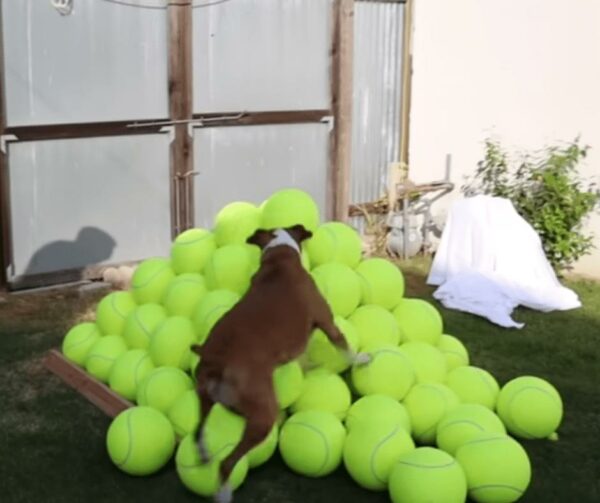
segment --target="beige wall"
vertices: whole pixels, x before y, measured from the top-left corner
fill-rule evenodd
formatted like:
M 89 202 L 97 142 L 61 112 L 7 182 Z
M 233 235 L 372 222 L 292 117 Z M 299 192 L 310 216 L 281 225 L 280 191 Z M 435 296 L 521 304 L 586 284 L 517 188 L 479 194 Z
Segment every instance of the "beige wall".
M 413 56 L 412 104 L 410 126 L 410 175 L 415 181 L 422 182 L 443 178 L 446 155 L 450 153 L 452 161 L 452 181 L 460 187 L 464 176 L 472 173 L 482 156 L 484 139 L 491 134 L 511 149 L 536 149 L 559 140 L 570 140 L 579 134 L 592 148 L 582 174 L 600 176 L 600 0 L 415 0 Z M 588 226 L 595 234 L 596 251 L 577 265 L 578 272 L 600 277 L 600 216 L 594 215 Z M 438 212 L 451 201 L 451 197 L 436 206 Z M 460 197 L 457 190 L 452 197 Z

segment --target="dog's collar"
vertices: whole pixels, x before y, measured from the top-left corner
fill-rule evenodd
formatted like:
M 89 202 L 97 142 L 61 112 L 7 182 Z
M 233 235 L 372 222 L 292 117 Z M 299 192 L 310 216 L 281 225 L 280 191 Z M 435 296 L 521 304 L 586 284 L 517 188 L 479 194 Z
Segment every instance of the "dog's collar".
M 288 232 L 282 229 L 278 229 L 274 231 L 276 237 L 269 242 L 263 249 L 263 254 L 268 250 L 277 246 L 288 246 L 292 248 L 299 254 L 301 253 L 300 248 L 298 244 L 291 236 Z

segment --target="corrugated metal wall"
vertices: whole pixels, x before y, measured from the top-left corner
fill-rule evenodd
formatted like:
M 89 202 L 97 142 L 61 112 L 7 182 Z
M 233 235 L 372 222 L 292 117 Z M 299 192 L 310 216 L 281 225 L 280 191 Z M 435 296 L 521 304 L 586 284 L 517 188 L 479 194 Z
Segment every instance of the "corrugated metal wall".
M 402 41 L 405 4 L 392 2 L 358 1 L 355 5 L 354 61 L 354 81 L 353 142 L 351 176 L 351 203 L 360 203 L 376 200 L 384 193 L 387 181 L 389 162 L 398 161 L 400 132 L 401 98 Z M 363 218 L 355 218 L 352 223 L 360 229 L 364 226 Z

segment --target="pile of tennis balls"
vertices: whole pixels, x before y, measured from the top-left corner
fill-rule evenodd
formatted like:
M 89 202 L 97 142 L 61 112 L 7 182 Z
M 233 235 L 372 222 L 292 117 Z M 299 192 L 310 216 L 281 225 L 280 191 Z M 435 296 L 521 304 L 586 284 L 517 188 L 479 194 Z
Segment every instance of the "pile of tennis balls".
M 193 434 L 201 414 L 193 380 L 199 358 L 189 350 L 192 343 L 202 344 L 213 326 L 243 295 L 259 265 L 260 250 L 245 241 L 257 228 L 283 228 L 301 223 L 315 234 L 302 248 L 302 262 L 331 306 L 336 323 L 353 349 L 372 354 L 369 364 L 353 367 L 318 329 L 313 333 L 304 356 L 275 370 L 274 383 L 282 415 L 269 436 L 237 464 L 230 480 L 234 490 L 245 481 L 248 471 L 268 461 L 277 449 L 289 469 L 308 477 L 324 477 L 342 465 L 360 486 L 375 491 L 388 491 L 393 503 L 462 502 L 468 497 L 479 502 L 507 503 L 519 499 L 530 484 L 531 468 L 527 453 L 514 438 L 535 439 L 554 438 L 563 415 L 560 395 L 549 382 L 533 376 L 518 377 L 501 387 L 489 372 L 471 364 L 466 347 L 455 337 L 443 333 L 442 317 L 433 305 L 423 300 L 404 297 L 404 277 L 396 265 L 382 258 L 362 258 L 361 238 L 350 226 L 337 222 L 320 223 L 318 207 L 307 193 L 292 188 L 276 192 L 259 207 L 245 202 L 230 203 L 217 215 L 213 230 L 190 229 L 175 238 L 169 258 L 151 258 L 139 264 L 133 276 L 131 290 L 110 293 L 98 303 L 95 323 L 82 323 L 70 329 L 61 346 L 66 357 L 122 396 L 138 404 L 117 415 L 107 432 L 107 450 L 114 464 L 129 475 L 148 475 L 164 467 L 175 453 L 176 470 L 186 488 L 204 497 L 218 491 L 218 463 L 233 449 L 243 433 L 244 419 L 217 405 L 207 419 L 206 442 L 213 461 L 202 465 Z

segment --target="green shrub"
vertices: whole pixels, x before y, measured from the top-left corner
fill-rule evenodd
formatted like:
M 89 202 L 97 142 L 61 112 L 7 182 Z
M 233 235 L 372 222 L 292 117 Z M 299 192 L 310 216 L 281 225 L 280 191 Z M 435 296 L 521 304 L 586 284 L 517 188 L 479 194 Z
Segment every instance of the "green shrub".
M 557 271 L 567 269 L 577 260 L 591 251 L 593 247 L 592 236 L 583 232 L 583 224 L 586 216 L 597 207 L 600 201 L 600 193 L 595 182 L 582 180 L 578 173 L 578 163 L 587 156 L 589 147 L 580 145 L 579 138 L 565 145 L 553 146 L 532 154 L 521 154 L 517 160 L 512 159 L 497 141 L 487 139 L 485 145 L 485 157 L 479 163 L 475 174 L 462 189 L 463 193 L 468 196 L 483 194 L 510 199 L 520 215 L 526 219 L 540 235 L 547 258 Z

